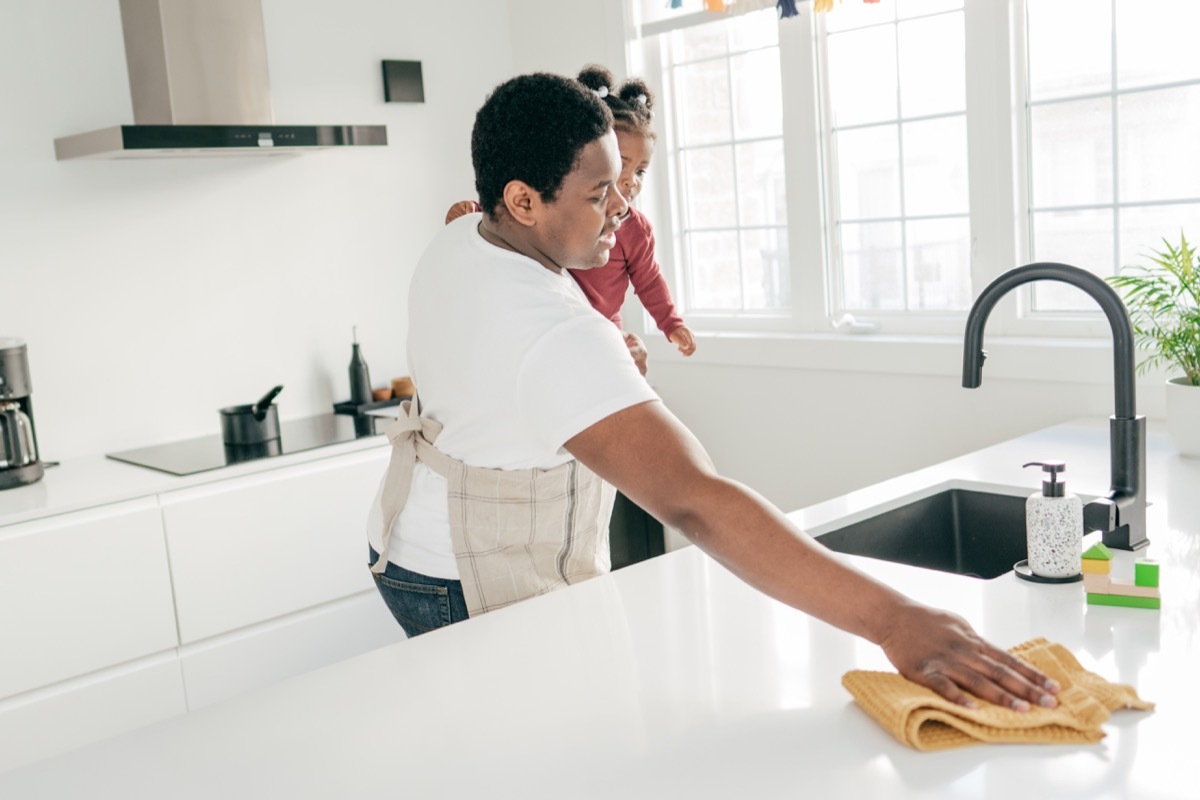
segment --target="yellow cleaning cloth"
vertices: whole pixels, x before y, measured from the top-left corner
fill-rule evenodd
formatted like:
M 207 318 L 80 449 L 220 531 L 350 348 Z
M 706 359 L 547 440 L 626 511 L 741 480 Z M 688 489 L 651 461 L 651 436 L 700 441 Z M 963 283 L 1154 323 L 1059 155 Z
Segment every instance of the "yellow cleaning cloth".
M 973 710 L 951 702 L 932 691 L 897 674 L 856 670 L 845 674 L 842 681 L 858 704 L 900 742 L 921 751 L 945 750 L 980 743 L 1048 743 L 1061 744 L 1094 743 L 1105 736 L 1100 726 L 1116 708 L 1152 709 L 1154 704 L 1141 700 L 1131 686 L 1111 683 L 1082 667 L 1072 654 L 1062 646 L 1039 637 L 1009 650 L 1060 683 L 1057 708 L 1050 709 L 1034 706 L 1028 712 L 1018 712 L 977 699 L 979 707 Z

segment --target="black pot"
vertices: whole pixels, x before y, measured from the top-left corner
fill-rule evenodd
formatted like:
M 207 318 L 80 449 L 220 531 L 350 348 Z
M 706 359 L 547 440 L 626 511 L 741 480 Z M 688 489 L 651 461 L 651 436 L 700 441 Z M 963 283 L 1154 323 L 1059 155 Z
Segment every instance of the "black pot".
M 280 431 L 277 408 L 271 401 L 282 390 L 282 386 L 276 386 L 256 403 L 227 407 L 220 410 L 223 441 L 225 445 L 254 445 L 280 439 Z
M 280 429 L 276 405 L 270 405 L 258 416 L 254 403 L 223 408 L 220 412 L 223 443 L 230 445 L 241 445 L 258 444 L 280 438 Z

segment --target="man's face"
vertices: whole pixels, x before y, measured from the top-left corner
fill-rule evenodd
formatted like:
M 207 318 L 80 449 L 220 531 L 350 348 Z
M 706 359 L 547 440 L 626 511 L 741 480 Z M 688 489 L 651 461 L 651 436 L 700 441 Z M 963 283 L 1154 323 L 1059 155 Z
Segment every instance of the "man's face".
M 615 246 L 615 233 L 629 205 L 617 189 L 616 183 L 621 172 L 621 160 L 615 133 L 611 129 L 606 135 L 584 147 L 575 167 L 565 178 L 554 202 L 542 205 L 538 226 L 538 248 L 556 267 L 576 269 L 603 266 L 608 262 L 610 250 Z

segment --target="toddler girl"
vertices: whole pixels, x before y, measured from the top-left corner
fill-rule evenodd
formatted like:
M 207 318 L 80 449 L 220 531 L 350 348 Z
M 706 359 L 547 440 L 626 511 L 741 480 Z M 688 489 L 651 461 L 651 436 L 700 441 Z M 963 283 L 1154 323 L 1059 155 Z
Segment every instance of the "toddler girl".
M 635 293 L 665 336 L 686 356 L 692 355 L 696 348 L 694 336 L 675 309 L 668 287 L 655 258 L 654 234 L 649 220 L 631 205 L 640 192 L 653 152 L 656 136 L 650 125 L 652 118 L 653 97 L 645 83 L 635 78 L 627 80 L 614 92 L 612 74 L 603 67 L 591 64 L 579 73 L 578 80 L 597 94 L 612 110 L 622 165 L 617 187 L 630 203 L 629 211 L 616 233 L 616 242 L 607 265 L 591 269 L 569 270 L 593 307 L 621 328 L 620 312 L 628 287 L 632 283 Z M 446 217 L 447 223 L 464 214 L 482 210 L 478 204 L 471 201 L 462 201 L 451 206 Z

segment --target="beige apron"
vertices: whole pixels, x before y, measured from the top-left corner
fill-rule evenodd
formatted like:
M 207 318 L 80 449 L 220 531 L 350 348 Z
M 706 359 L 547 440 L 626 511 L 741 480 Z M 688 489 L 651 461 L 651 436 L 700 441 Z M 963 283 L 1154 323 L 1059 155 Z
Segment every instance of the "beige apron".
M 403 403 L 401 416 L 384 431 L 393 447 L 382 496 L 383 533 L 379 558 L 370 571 L 381 574 L 386 569 L 392 527 L 407 501 L 415 463 L 419 460 L 447 480 L 451 539 L 470 617 L 610 571 L 608 528 L 616 492 L 612 487 L 575 459 L 552 469 L 502 470 L 468 466 L 432 446 L 443 427 L 437 421 L 419 416 L 417 396 L 412 399 Z

